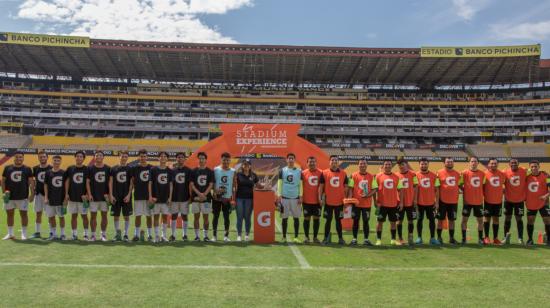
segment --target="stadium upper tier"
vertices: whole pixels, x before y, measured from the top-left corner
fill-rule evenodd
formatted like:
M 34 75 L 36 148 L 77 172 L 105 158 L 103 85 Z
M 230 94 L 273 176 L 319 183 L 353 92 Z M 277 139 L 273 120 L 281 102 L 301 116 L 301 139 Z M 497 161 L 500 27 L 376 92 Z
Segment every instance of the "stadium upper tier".
M 407 48 L 353 48 L 345 47 L 205 44 L 129 41 L 80 38 L 72 40 L 65 37 L 45 37 L 34 34 L 0 33 L 0 72 L 28 75 L 58 76 L 66 79 L 81 80 L 88 78 L 127 80 L 147 80 L 177 82 L 204 82 L 262 84 L 332 84 L 355 85 L 412 85 L 424 88 L 431 88 L 442 85 L 472 85 L 523 84 L 550 81 L 550 61 L 540 59 L 540 45 L 488 47 Z

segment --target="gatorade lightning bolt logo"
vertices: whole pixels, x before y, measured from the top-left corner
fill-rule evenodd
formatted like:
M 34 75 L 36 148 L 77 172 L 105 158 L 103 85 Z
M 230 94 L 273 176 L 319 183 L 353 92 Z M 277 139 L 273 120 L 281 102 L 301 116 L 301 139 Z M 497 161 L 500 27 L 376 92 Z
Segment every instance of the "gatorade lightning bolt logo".
M 480 187 L 480 185 L 481 181 L 479 177 L 473 177 L 470 179 L 470 183 L 472 187 Z
M 430 188 L 431 184 L 430 186 L 430 179 L 428 178 L 422 178 L 420 181 L 420 185 L 425 188 Z
M 394 181 L 391 179 L 386 179 L 385 181 L 384 179 L 383 186 L 387 189 L 393 189 L 394 187 Z
M 168 177 L 166 173 L 162 173 L 157 176 L 157 179 L 158 183 L 163 185 L 168 183 Z
M 340 178 L 338 177 L 332 177 L 329 182 L 332 187 L 337 188 L 340 186 Z
M 117 173 L 116 178 L 118 183 L 125 183 L 127 180 L 127 175 L 125 171 Z
M 184 184 L 185 182 L 185 173 L 178 173 L 177 175 L 176 173 L 175 179 L 176 183 L 180 184 Z
M 207 176 L 205 175 L 199 175 L 197 178 L 197 182 L 199 186 L 206 186 L 207 180 Z
M 16 182 L 21 182 L 22 176 L 22 171 L 13 171 L 10 176 L 11 180 L 11 181 Z
M 308 179 L 308 181 L 309 185 L 313 186 L 317 186 L 318 184 L 318 176 L 310 176 Z
M 539 182 L 532 182 L 530 183 L 529 183 L 527 187 L 528 187 L 529 191 L 534 193 L 538 192 L 539 186 Z
M 520 176 L 515 175 L 515 176 L 510 177 L 509 181 L 511 185 L 516 187 L 520 186 L 521 182 L 520 180 Z
M 494 187 L 498 187 L 501 186 L 500 182 L 500 178 L 498 177 L 492 177 L 489 179 L 489 183 Z
M 56 176 L 52 178 L 52 185 L 57 188 L 61 188 L 62 186 L 63 181 L 62 180 L 63 177 L 61 176 Z
M 145 170 L 140 172 L 139 177 L 142 182 L 146 182 L 149 181 L 149 171 L 147 170 Z
M 72 179 L 75 184 L 82 184 L 83 182 L 83 173 L 79 172 L 74 174 Z
M 94 177 L 96 182 L 100 183 L 104 183 L 105 181 L 105 172 L 103 171 L 99 171 L 101 172 L 97 172 Z
M 445 179 L 445 183 L 449 186 L 455 186 L 456 184 L 456 178 L 454 177 L 448 177 Z

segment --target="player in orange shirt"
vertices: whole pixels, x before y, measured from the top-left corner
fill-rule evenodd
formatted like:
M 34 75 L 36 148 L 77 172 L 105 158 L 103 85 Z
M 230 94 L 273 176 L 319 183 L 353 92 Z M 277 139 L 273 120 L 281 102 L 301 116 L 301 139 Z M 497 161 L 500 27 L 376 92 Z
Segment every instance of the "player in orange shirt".
M 338 244 L 343 245 L 345 244 L 342 233 L 341 219 L 343 218 L 343 200 L 348 194 L 348 178 L 344 170 L 339 168 L 340 163 L 337 155 L 330 155 L 330 168 L 323 171 L 319 187 L 320 200 L 325 203 L 324 206 L 325 228 L 323 244 L 330 244 L 330 231 L 332 219 L 334 216 L 337 233 L 339 238 Z
M 526 178 L 526 196 L 527 218 L 527 226 L 528 240 L 526 244 L 530 246 L 534 245 L 533 236 L 535 219 L 538 211 L 543 219 L 547 236 L 547 245 L 550 246 L 550 240 L 548 240 L 550 233 L 550 208 L 548 204 L 548 199 L 550 195 L 549 189 L 550 185 L 550 177 L 547 173 L 540 171 L 540 165 L 538 161 L 531 161 L 529 165 L 531 173 Z
M 305 237 L 304 243 L 309 243 L 310 239 L 309 235 L 311 218 L 313 218 L 313 242 L 320 243 L 318 239 L 318 233 L 320 224 L 321 208 L 319 197 L 319 191 L 320 179 L 322 175 L 322 171 L 317 168 L 317 162 L 315 157 L 312 156 L 307 159 L 308 167 L 309 168 L 302 171 L 303 191 L 303 210 L 304 220 L 303 224 Z
M 505 175 L 498 168 L 498 162 L 496 158 L 490 158 L 488 164 L 488 168 L 485 172 L 484 185 L 483 185 L 485 201 L 484 202 L 484 229 L 485 233 L 484 244 L 490 244 L 489 234 L 491 218 L 492 219 L 493 239 L 493 243 L 496 245 L 500 245 L 503 243 L 498 239 L 499 221 L 499 217 L 501 216 L 502 208 L 502 202 L 504 194 Z
M 419 183 L 417 196 L 415 202 L 418 208 L 418 216 L 417 227 L 418 239 L 416 240 L 416 244 L 422 244 L 422 235 L 423 219 L 425 215 L 429 221 L 430 241 L 430 245 L 439 245 L 442 243 L 435 238 L 435 214 L 439 207 L 439 189 L 440 183 L 435 173 L 429 171 L 429 161 L 425 158 L 420 159 L 420 171 L 416 173 Z
M 437 175 L 440 182 L 439 209 L 437 215 L 438 222 L 437 229 L 438 238 L 442 243 L 442 236 L 443 222 L 448 218 L 449 236 L 449 244 L 458 244 L 454 237 L 455 225 L 455 221 L 457 217 L 457 211 L 459 196 L 459 184 L 461 180 L 461 175 L 454 168 L 454 160 L 450 157 L 444 158 L 444 168 L 438 171 Z
M 506 179 L 505 184 L 505 198 L 504 213 L 505 217 L 504 230 L 504 243 L 510 244 L 511 236 L 510 231 L 511 227 L 512 213 L 515 216 L 517 225 L 518 235 L 518 242 L 523 245 L 523 228 L 524 230 L 523 222 L 525 194 L 525 181 L 527 174 L 526 170 L 520 167 L 517 159 L 512 158 L 509 162 L 509 168 L 504 171 Z
M 382 245 L 381 237 L 383 224 L 387 217 L 390 222 L 391 230 L 391 245 L 401 245 L 400 241 L 396 241 L 396 223 L 399 218 L 399 213 L 403 208 L 403 194 L 401 181 L 397 175 L 392 172 L 392 163 L 389 159 L 383 162 L 383 172 L 377 173 L 374 183 L 373 189 L 377 189 L 377 213 L 377 240 L 375 245 L 378 246 Z
M 413 245 L 414 220 L 417 220 L 417 209 L 415 201 L 416 201 L 418 190 L 418 181 L 415 172 L 411 170 L 408 162 L 401 157 L 397 162 L 399 169 L 397 176 L 400 178 L 403 192 L 403 208 L 399 213 L 399 219 L 397 222 L 397 232 L 399 240 L 402 244 L 404 244 L 402 232 L 402 224 L 405 218 L 407 218 L 408 226 L 408 241 L 409 245 Z
M 478 169 L 479 161 L 477 157 L 473 156 L 469 158 L 469 169 L 462 171 L 460 186 L 463 192 L 462 231 L 462 244 L 466 244 L 467 223 L 472 210 L 474 211 L 474 215 L 477 219 L 478 233 L 478 243 L 482 245 L 484 244 L 483 239 L 483 213 L 482 209 L 484 196 L 483 193 L 483 183 L 485 176 L 483 172 Z
M 358 163 L 359 171 L 353 173 L 351 178 L 348 184 L 349 188 L 348 196 L 351 198 L 356 198 L 359 202 L 359 204 L 353 206 L 352 210 L 353 224 L 353 238 L 350 244 L 353 245 L 357 245 L 357 238 L 359 227 L 359 221 L 362 217 L 364 238 L 364 245 L 371 246 L 372 245 L 368 238 L 369 236 L 369 221 L 373 197 L 376 201 L 376 189 L 373 189 L 374 176 L 367 171 L 367 166 L 368 164 L 366 158 L 361 158 Z

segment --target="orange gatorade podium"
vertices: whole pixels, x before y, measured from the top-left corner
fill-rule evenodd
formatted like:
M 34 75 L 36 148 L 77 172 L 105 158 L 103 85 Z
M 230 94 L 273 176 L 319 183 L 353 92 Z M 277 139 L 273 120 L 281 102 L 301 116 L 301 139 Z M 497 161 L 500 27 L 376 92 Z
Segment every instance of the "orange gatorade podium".
M 254 190 L 253 200 L 254 238 L 254 242 L 260 244 L 271 244 L 275 242 L 275 193 L 271 190 Z

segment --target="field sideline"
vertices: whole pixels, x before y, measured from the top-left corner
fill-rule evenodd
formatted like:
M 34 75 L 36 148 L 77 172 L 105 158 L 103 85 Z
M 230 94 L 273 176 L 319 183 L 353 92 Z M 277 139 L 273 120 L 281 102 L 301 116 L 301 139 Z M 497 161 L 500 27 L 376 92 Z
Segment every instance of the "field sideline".
M 471 244 L 460 246 L 373 247 L 375 248 L 284 244 L 258 245 L 232 242 L 227 244 L 182 242 L 159 244 L 144 243 L 82 242 L 50 242 L 43 240 L 13 241 L 0 241 L 0 290 L 1 306 L 118 306 L 146 306 L 159 305 L 182 306 L 288 306 L 292 307 L 397 306 L 440 306 L 444 303 L 462 306 L 502 306 L 547 305 L 550 299 L 548 280 L 550 273 L 550 250 L 545 246 L 526 247 L 517 245 L 480 247 L 476 243 L 475 223 L 469 221 Z M 0 213 L 0 234 L 5 235 L 5 212 Z M 384 230 L 384 243 L 389 245 L 389 225 Z M 371 240 L 375 238 L 374 229 L 375 219 L 371 217 Z M 544 229 L 538 217 L 535 234 Z M 47 235 L 47 222 L 43 220 L 42 235 Z M 30 218 L 29 233 L 34 232 L 34 219 Z M 109 222 L 109 238 L 113 237 L 112 218 Z M 20 235 L 19 219 L 16 219 L 16 237 Z M 428 238 L 427 221 L 425 221 L 424 238 Z M 350 242 L 351 234 L 345 233 L 346 242 Z M 233 224 L 231 234 L 233 240 L 236 236 Z M 511 232 L 516 233 L 515 222 Z

